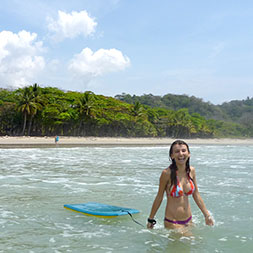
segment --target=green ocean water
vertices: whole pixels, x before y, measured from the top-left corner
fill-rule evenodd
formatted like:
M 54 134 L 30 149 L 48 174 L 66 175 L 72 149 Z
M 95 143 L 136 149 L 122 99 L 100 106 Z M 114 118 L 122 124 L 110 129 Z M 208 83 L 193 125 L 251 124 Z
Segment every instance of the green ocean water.
M 227 145 L 191 145 L 191 165 L 196 168 L 198 185 L 202 198 L 215 219 L 215 227 L 209 227 L 204 224 L 204 219 L 199 209 L 191 198 L 194 226 L 191 230 L 192 235 L 187 237 L 163 228 L 163 221 L 166 196 L 157 214 L 158 225 L 151 231 L 133 222 L 129 216 L 110 219 L 103 219 L 87 216 L 64 209 L 62 205 L 93 201 L 139 209 L 141 213 L 133 216 L 141 223 L 145 223 L 158 188 L 159 177 L 162 170 L 169 165 L 168 152 L 169 147 L 150 146 L 124 147 L 120 146 L 96 147 L 12 149 L 0 149 L 0 252 L 123 252 L 252 252 L 253 248 L 253 146 Z

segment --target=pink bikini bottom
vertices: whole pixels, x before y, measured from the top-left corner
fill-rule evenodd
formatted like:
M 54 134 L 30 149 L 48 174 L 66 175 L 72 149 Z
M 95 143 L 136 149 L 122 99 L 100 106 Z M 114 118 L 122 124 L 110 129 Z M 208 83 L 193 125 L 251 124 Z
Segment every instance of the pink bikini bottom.
M 175 224 L 186 225 L 192 218 L 192 217 L 191 215 L 188 219 L 181 221 L 176 221 L 168 219 L 165 217 L 164 220 L 165 221 Z

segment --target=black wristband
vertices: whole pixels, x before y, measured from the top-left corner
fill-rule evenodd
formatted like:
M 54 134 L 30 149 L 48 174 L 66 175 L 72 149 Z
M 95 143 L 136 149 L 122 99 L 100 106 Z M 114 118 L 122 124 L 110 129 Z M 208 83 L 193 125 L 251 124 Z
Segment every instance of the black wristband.
M 156 220 L 154 219 L 153 219 L 148 218 L 147 220 L 149 224 L 150 222 L 153 226 L 154 225 L 156 224 Z

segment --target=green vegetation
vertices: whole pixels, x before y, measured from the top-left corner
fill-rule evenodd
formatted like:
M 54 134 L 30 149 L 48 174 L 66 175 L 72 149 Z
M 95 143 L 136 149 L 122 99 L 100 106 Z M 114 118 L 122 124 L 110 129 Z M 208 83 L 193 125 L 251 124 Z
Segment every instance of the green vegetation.
M 177 111 L 182 109 L 187 108 L 189 113 L 192 117 L 197 114 L 202 116 L 207 120 L 209 128 L 213 129 L 214 136 L 219 137 L 253 137 L 253 98 L 249 98 L 249 97 L 245 100 L 236 100 L 218 105 L 211 104 L 210 102 L 205 102 L 201 99 L 193 96 L 167 94 L 163 96 L 155 96 L 151 94 L 145 94 L 141 96 L 132 96 L 128 94 L 123 93 L 114 97 L 120 100 L 132 104 L 138 102 L 144 105 L 148 105 L 152 108 L 160 107 L 169 110 Z
M 20 89 L 12 90 L 0 89 L 0 135 L 6 135 L 15 136 L 20 135 L 43 136 L 63 135 L 68 136 L 108 136 L 115 137 L 119 136 L 126 137 L 161 137 L 184 138 L 241 137 L 253 137 L 253 131 L 252 126 L 253 120 L 252 115 L 253 99 L 248 99 L 244 101 L 235 101 L 218 106 L 213 105 L 210 103 L 205 103 L 200 99 L 194 97 L 182 96 L 168 94 L 162 97 L 150 95 L 137 96 L 133 96 L 126 94 L 118 95 L 114 98 L 101 95 L 97 95 L 89 91 L 83 93 L 70 91 L 65 92 L 57 88 L 49 87 L 42 88 L 35 84 L 31 86 Z

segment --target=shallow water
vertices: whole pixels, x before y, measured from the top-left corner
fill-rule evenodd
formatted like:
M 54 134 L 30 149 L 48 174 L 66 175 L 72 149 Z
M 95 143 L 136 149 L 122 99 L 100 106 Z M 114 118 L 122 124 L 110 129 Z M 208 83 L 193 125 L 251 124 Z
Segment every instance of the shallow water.
M 164 229 L 163 224 L 165 198 L 156 216 L 158 223 L 154 230 L 148 230 L 133 222 L 129 216 L 110 219 L 103 219 L 87 216 L 64 209 L 63 205 L 68 203 L 82 203 L 92 201 L 140 209 L 141 213 L 133 216 L 136 220 L 145 225 L 153 201 L 157 191 L 159 178 L 162 169 L 168 166 L 168 147 L 115 147 L 45 148 L 21 149 L 0 149 L 0 247 L 0 252 L 131 252 L 245 252 L 252 252 L 253 244 L 253 185 L 252 181 L 253 171 L 253 146 L 201 145 L 191 145 L 191 164 L 196 168 L 198 184 L 201 195 L 215 220 L 215 227 L 205 226 L 203 216 L 191 198 L 194 226 L 190 231 L 192 235 L 187 237 L 177 232 Z

